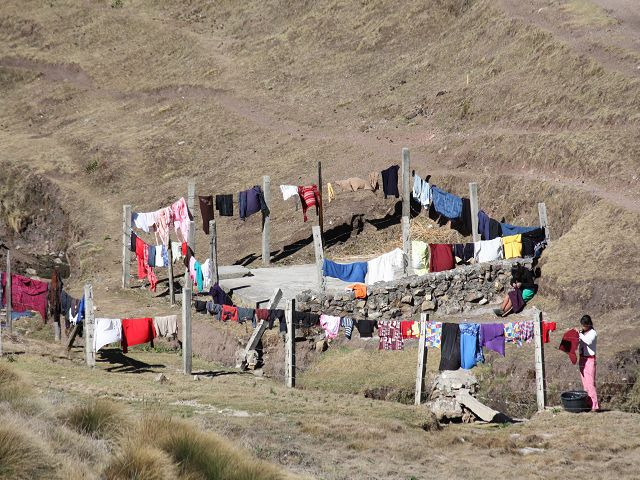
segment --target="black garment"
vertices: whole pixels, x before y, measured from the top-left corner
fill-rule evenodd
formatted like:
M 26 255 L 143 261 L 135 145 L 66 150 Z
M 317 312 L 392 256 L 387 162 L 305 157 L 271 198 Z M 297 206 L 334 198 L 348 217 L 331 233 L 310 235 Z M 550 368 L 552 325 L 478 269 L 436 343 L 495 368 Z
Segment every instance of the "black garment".
M 456 219 L 451 219 L 451 228 L 457 231 L 464 236 L 468 236 L 472 234 L 472 225 L 471 212 L 470 199 L 462 197 L 462 213 L 460 217 Z
M 383 186 L 384 198 L 392 195 L 397 198 L 399 197 L 398 182 L 398 171 L 400 167 L 397 164 L 386 169 L 381 172 L 383 182 Z
M 545 241 L 545 233 L 544 228 L 540 227 L 528 232 L 521 234 L 522 246 L 522 257 L 533 257 L 535 254 L 536 245 L 537 246 L 541 244 Z
M 293 322 L 296 327 L 303 328 L 309 328 L 318 325 L 320 321 L 320 317 L 318 314 L 314 314 L 309 312 L 299 312 L 295 311 L 293 318 Z
M 201 313 L 207 313 L 207 302 L 205 301 L 196 300 L 194 303 L 195 305 L 196 312 Z
M 282 333 L 282 327 L 284 324 L 284 330 L 286 333 L 285 311 L 281 309 L 269 309 L 269 315 L 267 319 L 269 329 L 273 328 L 275 320 L 279 320 L 280 324 L 280 330 Z
M 215 200 L 216 208 L 221 216 L 233 216 L 233 194 L 224 194 L 222 195 L 216 195 Z
M 373 333 L 375 321 L 371 320 L 358 320 L 356 323 L 356 327 L 359 333 L 361 338 L 371 338 Z
M 428 212 L 428 217 L 432 220 L 438 223 L 439 226 L 444 226 L 450 220 L 446 217 L 441 215 L 441 214 L 437 212 L 432 202 L 429 207 Z
M 212 299 L 215 304 L 233 306 L 233 302 L 230 297 L 218 284 L 214 284 L 210 289 L 209 293 L 212 297 Z
M 135 253 L 136 251 L 136 240 L 138 237 L 132 230 L 130 237 L 130 251 Z
M 242 307 L 238 307 L 238 319 L 239 323 L 244 323 L 245 321 L 249 321 L 253 322 L 254 320 L 255 313 L 255 309 L 246 308 Z
M 189 269 L 190 260 L 193 255 L 194 257 L 194 253 L 192 249 L 187 244 L 186 250 L 186 254 L 184 258 L 184 264 L 187 269 Z
M 209 221 L 214 220 L 213 196 L 199 196 L 199 200 L 200 208 L 203 224 L 203 229 L 205 234 L 209 235 Z
M 454 244 L 454 255 L 459 258 L 464 262 L 468 262 L 470 259 L 474 258 L 474 243 L 465 243 L 463 244 Z
M 484 240 L 492 240 L 494 239 L 502 236 L 502 227 L 500 223 L 500 222 L 491 218 L 489 220 L 489 238 Z
M 443 323 L 442 327 L 441 342 L 441 359 L 439 369 L 440 371 L 447 370 L 457 370 L 461 367 L 460 334 L 459 325 L 455 323 Z

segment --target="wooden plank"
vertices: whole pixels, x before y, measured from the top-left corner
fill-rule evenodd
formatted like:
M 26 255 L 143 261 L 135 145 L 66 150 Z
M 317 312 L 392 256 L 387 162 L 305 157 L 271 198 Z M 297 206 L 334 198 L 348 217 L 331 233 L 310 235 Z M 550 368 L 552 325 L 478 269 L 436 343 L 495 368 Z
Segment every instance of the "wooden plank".
M 321 237 L 321 231 L 319 226 L 312 226 L 315 255 L 317 275 L 318 289 L 320 294 L 324 294 L 326 285 L 322 267 L 323 267 L 324 257 L 322 242 Z
M 183 365 L 183 373 L 189 376 L 192 372 L 192 327 L 191 323 L 192 305 L 192 291 L 193 283 L 189 274 L 189 268 L 185 269 L 182 303 L 182 343 Z M 188 244 L 191 246 L 193 244 L 195 233 L 195 224 L 192 220 L 189 224 Z
M 262 243 L 262 260 L 263 266 L 269 266 L 270 262 L 270 232 L 271 224 L 270 215 L 263 216 Z M 270 176 L 263 176 L 263 190 L 265 202 L 268 208 L 271 209 Z
M 287 330 L 285 348 L 285 385 L 289 388 L 295 388 L 295 325 L 293 321 L 295 309 L 295 300 L 292 299 L 286 304 L 285 315 Z
M 318 225 L 320 228 L 320 236 L 323 246 L 324 244 L 324 219 L 323 212 L 324 208 L 323 193 L 322 167 L 320 161 L 318 161 L 318 187 L 320 202 L 320 206 L 318 210 L 319 213 L 318 218 Z
M 174 280 L 173 259 L 171 245 L 171 240 L 170 240 L 167 247 L 168 259 L 169 264 L 168 267 L 169 287 L 169 291 L 170 305 L 175 305 L 175 291 Z
M 548 244 L 550 241 L 550 230 L 548 220 L 546 205 L 543 201 L 542 203 L 538 203 L 538 207 L 540 226 L 544 228 L 545 232 L 545 238 Z
M 92 286 L 89 284 L 84 286 L 84 293 L 85 301 L 84 305 L 85 311 L 84 318 L 83 333 L 85 344 L 85 358 L 87 366 L 91 367 L 95 367 L 95 350 L 94 339 L 95 319 L 93 307 L 93 301 Z
M 426 335 L 426 327 L 428 319 L 428 315 L 422 312 L 420 322 L 420 333 L 418 349 L 418 358 L 416 378 L 415 394 L 414 405 L 420 405 L 422 401 L 422 397 L 425 392 L 425 380 L 427 360 Z
M 538 411 L 544 411 L 546 404 L 546 384 L 544 360 L 544 349 L 542 341 L 542 327 L 541 323 L 542 319 L 542 315 L 540 311 L 534 308 L 534 334 L 535 356 L 536 389 L 536 395 Z
M 6 267 L 6 278 L 5 291 L 6 309 L 7 321 L 6 325 L 9 336 L 12 334 L 13 321 L 12 318 L 12 283 L 11 260 L 11 254 L 10 250 L 7 250 Z
M 247 365 L 247 357 L 250 351 L 256 348 L 268 326 L 267 322 L 261 319 L 256 326 L 245 348 L 241 359 L 241 363 L 236 367 L 246 371 Z M 266 309 L 275 309 L 282 296 L 282 291 L 280 288 L 276 288 L 269 302 L 266 307 Z
M 478 192 L 477 183 L 471 182 L 469 185 L 469 192 L 470 204 L 472 227 L 472 241 L 477 242 L 481 240 L 478 230 L 478 215 L 479 207 Z
M 122 236 L 123 240 L 122 251 L 122 288 L 125 289 L 130 287 L 130 258 L 131 250 L 130 252 L 131 230 L 131 205 L 123 205 L 123 211 Z
M 73 328 L 71 332 L 67 341 L 67 351 L 70 351 L 73 345 L 79 329 L 79 327 L 76 323 Z
M 410 229 L 410 203 L 411 199 L 410 178 L 410 154 L 409 149 L 405 147 L 402 150 L 402 164 L 401 168 L 402 180 L 402 234 L 403 256 L 403 272 L 405 276 L 411 273 L 411 252 Z
M 210 242 L 210 277 L 213 284 L 219 284 L 219 271 L 218 267 L 217 246 L 217 237 L 216 220 L 209 220 Z

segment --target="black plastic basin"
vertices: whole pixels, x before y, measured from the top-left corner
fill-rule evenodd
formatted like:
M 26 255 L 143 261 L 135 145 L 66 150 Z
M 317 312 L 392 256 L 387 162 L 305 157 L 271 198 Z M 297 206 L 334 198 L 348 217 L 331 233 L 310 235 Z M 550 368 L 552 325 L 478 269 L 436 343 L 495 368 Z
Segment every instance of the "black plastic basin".
M 563 406 L 565 410 L 574 413 L 587 412 L 591 410 L 591 408 L 588 395 L 586 391 L 579 390 L 575 391 L 568 391 L 561 394 L 561 401 Z

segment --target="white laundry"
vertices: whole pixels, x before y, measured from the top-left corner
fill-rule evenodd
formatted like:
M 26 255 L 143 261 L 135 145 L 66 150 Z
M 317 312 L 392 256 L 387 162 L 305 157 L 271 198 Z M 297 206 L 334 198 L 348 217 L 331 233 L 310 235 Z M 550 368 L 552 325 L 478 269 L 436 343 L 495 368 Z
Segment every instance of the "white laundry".
M 488 262 L 504 258 L 502 238 L 498 237 L 492 240 L 489 240 L 474 242 L 474 255 L 476 262 Z
M 132 213 L 132 222 L 135 227 L 148 233 L 155 231 L 155 227 L 154 212 L 149 212 L 145 213 Z
M 412 192 L 413 196 L 424 208 L 428 209 L 431 202 L 431 188 L 428 182 L 424 181 L 420 176 L 416 175 L 415 174 L 414 179 L 413 191 Z
M 120 319 L 100 318 L 95 318 L 94 337 L 94 351 L 96 352 L 104 346 L 113 343 L 122 341 L 122 324 Z
M 280 188 L 283 196 L 283 200 L 287 200 L 292 197 L 298 195 L 298 187 L 293 185 L 280 185 Z
M 203 277 L 203 289 L 204 291 L 208 291 L 210 289 L 211 285 L 211 273 L 210 269 L 211 261 L 208 257 L 202 265 L 201 264 L 201 269 Z
M 178 261 L 182 256 L 182 248 L 181 243 L 177 242 L 171 242 L 171 245 L 172 259 L 174 263 Z
M 368 268 L 366 279 L 366 284 L 373 284 L 377 282 L 385 281 L 386 282 L 394 280 L 395 270 L 403 268 L 403 250 L 397 247 L 396 249 L 380 256 L 367 262 Z
M 165 249 L 164 245 L 156 245 L 155 248 L 155 267 L 163 267 L 167 266 L 164 259 L 163 254 L 163 249 Z
M 336 316 L 324 315 L 324 314 L 320 316 L 320 323 L 322 327 L 325 331 L 326 338 L 333 339 L 337 337 L 338 335 L 341 319 L 340 317 Z

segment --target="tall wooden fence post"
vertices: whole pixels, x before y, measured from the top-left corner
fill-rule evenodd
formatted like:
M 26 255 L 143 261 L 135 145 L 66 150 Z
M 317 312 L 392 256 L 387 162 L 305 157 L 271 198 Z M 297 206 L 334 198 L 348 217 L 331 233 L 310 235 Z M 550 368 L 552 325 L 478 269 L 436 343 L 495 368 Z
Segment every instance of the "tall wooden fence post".
M 270 262 L 270 213 L 263 217 L 262 242 L 262 262 L 263 266 L 269 266 Z M 263 176 L 263 187 L 264 199 L 267 206 L 270 210 L 271 207 L 270 176 Z
M 193 215 L 194 210 L 195 196 L 195 181 L 193 180 L 189 180 L 188 182 L 188 186 L 187 205 L 190 213 Z
M 312 229 L 315 254 L 316 262 L 317 280 L 318 284 L 318 289 L 321 295 L 323 295 L 326 288 L 326 284 L 323 272 L 324 255 L 322 242 L 321 235 L 321 230 L 319 226 L 313 226 Z
M 122 288 L 125 289 L 130 287 L 130 258 L 131 250 L 130 252 L 131 236 L 131 205 L 123 205 L 122 242 L 123 240 L 122 251 Z
M 318 162 L 318 189 L 319 193 L 320 205 L 318 211 L 319 212 L 318 217 L 318 224 L 320 228 L 320 237 L 324 247 L 324 217 L 323 212 L 324 208 L 323 189 L 322 168 L 320 160 Z
M 477 183 L 473 182 L 469 184 L 470 209 L 471 211 L 472 233 L 472 241 L 477 242 L 481 240 L 478 230 L 478 213 L 479 209 L 478 192 Z
M 212 284 L 218 284 L 219 282 L 218 257 L 217 256 L 217 239 L 216 220 L 209 220 L 210 244 L 210 276 Z
M 192 328 L 191 324 L 192 302 L 192 289 L 193 283 L 190 276 L 188 266 L 185 271 L 182 302 L 182 336 L 183 372 L 186 376 L 192 373 Z M 195 234 L 195 224 L 192 220 L 189 224 L 188 243 L 191 247 Z
M 173 256 L 171 246 L 171 240 L 169 240 L 167 247 L 168 266 L 169 288 L 170 305 L 172 306 L 175 305 L 175 290 L 174 279 L 173 260 Z
M 410 154 L 408 148 L 402 148 L 402 186 L 403 190 L 402 195 L 402 232 L 403 254 L 403 272 L 405 276 L 410 273 L 411 257 L 410 224 L 410 202 L 411 198 L 410 181 Z
M 12 317 L 12 284 L 11 261 L 11 254 L 10 250 L 7 250 L 6 282 L 5 291 L 6 306 L 7 324 L 7 330 L 9 335 L 13 334 L 12 333 L 13 320 Z
M 538 207 L 539 217 L 540 226 L 545 229 L 545 238 L 548 244 L 550 241 L 550 230 L 548 220 L 546 205 L 543 201 L 542 203 L 538 203 Z
M 428 352 L 426 346 L 426 327 L 428 319 L 428 315 L 422 312 L 420 322 L 420 333 L 418 349 L 418 356 L 415 391 L 415 399 L 414 401 L 415 405 L 420 405 L 422 401 L 422 397 L 425 391 L 425 380 L 427 361 L 427 356 Z
M 287 330 L 285 348 L 285 383 L 288 388 L 295 388 L 295 325 L 294 321 L 295 309 L 295 300 L 291 299 L 286 305 L 285 316 Z
M 534 308 L 534 332 L 535 354 L 536 393 L 538 411 L 544 411 L 546 406 L 546 384 L 544 358 L 544 349 L 542 339 L 542 315 L 540 311 Z
M 95 334 L 95 321 L 93 305 L 93 299 L 92 286 L 89 284 L 84 286 L 84 295 L 85 299 L 84 306 L 85 307 L 83 333 L 85 344 L 85 357 L 87 366 L 91 367 L 95 367 L 95 342 L 94 338 Z

